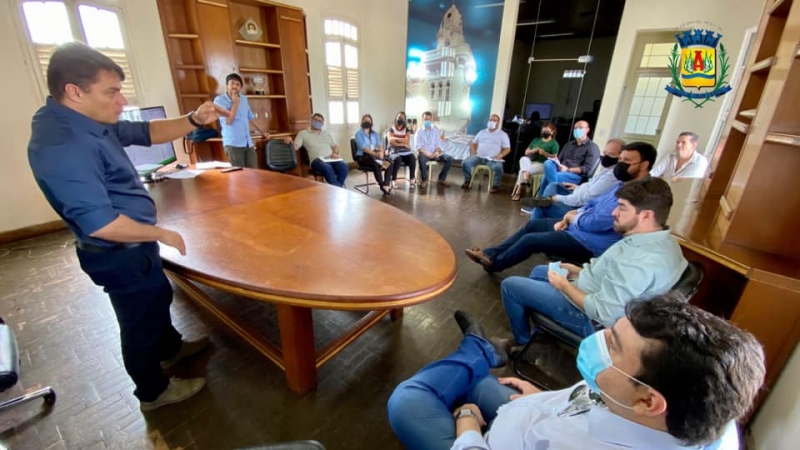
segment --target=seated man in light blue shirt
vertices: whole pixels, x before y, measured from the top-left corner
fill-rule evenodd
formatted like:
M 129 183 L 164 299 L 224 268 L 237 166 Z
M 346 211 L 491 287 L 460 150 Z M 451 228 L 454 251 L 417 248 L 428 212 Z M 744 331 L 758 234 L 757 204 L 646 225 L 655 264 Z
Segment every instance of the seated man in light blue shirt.
M 521 211 L 526 214 L 533 214 L 533 218 L 561 218 L 571 210 L 584 206 L 589 200 L 605 193 L 617 182 L 612 170 L 618 162 L 622 147 L 626 144 L 620 139 L 611 139 L 606 144 L 601 154 L 600 165 L 588 182 L 578 185 L 566 182 L 560 183 L 551 183 L 545 191 L 543 197 L 523 198 Z
M 494 183 L 490 191 L 492 194 L 498 192 L 503 173 L 503 159 L 510 151 L 510 141 L 508 136 L 500 127 L 500 117 L 496 114 L 492 114 L 486 128 L 480 131 L 475 137 L 470 145 L 470 151 L 471 155 L 462 162 L 462 169 L 465 181 L 462 185 L 462 189 L 469 189 L 472 171 L 476 165 L 486 165 L 490 167 L 494 174 Z
M 224 149 L 232 165 L 238 167 L 258 168 L 257 157 L 249 127 L 251 123 L 262 135 L 265 140 L 269 140 L 270 134 L 266 132 L 254 121 L 256 117 L 250 107 L 247 97 L 241 93 L 243 82 L 241 76 L 235 73 L 231 73 L 226 78 L 226 93 L 219 95 L 214 99 L 214 103 L 230 111 L 230 116 L 219 118 Z
M 510 277 L 501 282 L 501 296 L 512 328 L 514 344 L 523 345 L 531 339 L 528 308 L 541 313 L 572 332 L 584 337 L 594 333 L 597 323 L 608 328 L 624 314 L 625 304 L 631 300 L 665 293 L 675 285 L 688 265 L 677 242 L 673 239 L 666 225 L 672 202 L 672 194 L 668 183 L 656 177 L 624 184 L 616 193 L 619 205 L 614 211 L 614 229 L 624 237 L 598 257 L 580 267 L 566 263 L 559 264 L 567 273 L 566 278 L 545 265 L 535 267 L 529 277 Z
M 431 112 L 427 111 L 422 114 L 423 128 L 415 133 L 415 141 L 417 149 L 419 165 L 422 181 L 420 185 L 421 190 L 427 188 L 428 182 L 428 170 L 427 163 L 432 161 L 444 164 L 438 175 L 438 184 L 446 187 L 451 184 L 446 180 L 453 161 L 453 157 L 443 153 L 440 147 L 440 131 L 432 125 L 432 116 Z
M 618 181 L 606 193 L 588 201 L 584 207 L 570 211 L 561 219 L 532 217 L 527 223 L 514 234 L 498 245 L 483 249 L 478 246 L 465 250 L 466 255 L 475 262 L 482 265 L 488 273 L 501 271 L 520 263 L 537 253 L 564 258 L 568 261 L 582 263 L 600 255 L 622 237 L 615 231 L 613 211 L 618 207 L 615 193 L 623 183 L 648 178 L 650 168 L 656 157 L 656 150 L 652 145 L 640 142 L 627 145 L 620 154 L 619 162 L 612 171 Z
M 567 389 L 545 392 L 518 378 L 495 378 L 488 369 L 503 366 L 507 357 L 504 350 L 487 339 L 479 323 L 462 311 L 456 311 L 456 319 L 464 335 L 459 347 L 454 353 L 425 367 L 395 389 L 388 403 L 389 422 L 405 448 L 432 450 L 648 449 L 671 450 L 739 450 L 739 441 L 735 422 L 746 416 L 765 378 L 764 353 L 755 337 L 720 318 L 687 303 L 677 296 L 667 295 L 651 299 L 629 302 L 624 315 L 609 329 L 599 331 L 583 341 L 578 352 L 577 365 L 584 380 Z

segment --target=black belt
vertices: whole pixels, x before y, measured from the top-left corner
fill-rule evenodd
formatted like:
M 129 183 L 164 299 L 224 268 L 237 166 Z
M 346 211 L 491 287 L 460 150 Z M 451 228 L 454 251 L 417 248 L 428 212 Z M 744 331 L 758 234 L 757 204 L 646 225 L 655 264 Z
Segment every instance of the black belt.
M 76 240 L 76 246 L 79 250 L 95 253 L 105 253 L 118 251 L 138 247 L 144 243 L 117 243 L 113 245 L 107 246 L 99 246 L 91 244 Z

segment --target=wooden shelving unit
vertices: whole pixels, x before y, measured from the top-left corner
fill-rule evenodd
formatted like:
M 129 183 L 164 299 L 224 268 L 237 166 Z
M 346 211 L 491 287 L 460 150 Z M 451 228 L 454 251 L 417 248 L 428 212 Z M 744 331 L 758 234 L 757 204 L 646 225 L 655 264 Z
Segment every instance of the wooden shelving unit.
M 712 296 L 732 298 L 730 320 L 755 334 L 764 347 L 767 367 L 766 385 L 763 391 L 767 394 L 800 338 L 800 248 L 797 232 L 800 226 L 800 189 L 796 189 L 800 165 L 800 115 L 796 112 L 800 101 L 800 61 L 798 51 L 800 32 L 800 0 L 767 0 L 745 72 L 735 91 L 731 110 L 711 167 L 712 178 L 704 182 L 693 213 L 694 217 L 685 233 L 697 249 L 693 254 L 705 253 L 720 262 L 709 265 L 711 279 L 727 260 L 747 268 L 744 273 L 724 280 L 740 279 L 741 286 L 728 294 L 716 292 Z M 729 289 L 724 281 L 713 286 L 718 291 Z
M 242 92 L 247 98 L 259 126 L 275 135 L 289 135 L 307 127 L 311 112 L 309 75 L 304 14 L 301 9 L 269 1 L 251 0 L 157 0 L 176 92 L 183 114 L 195 109 L 199 104 L 224 92 L 226 76 L 233 72 L 240 74 L 244 81 Z M 219 141 L 213 140 L 197 145 L 192 158 L 226 160 Z M 254 41 L 245 39 L 239 31 L 247 21 L 253 21 L 261 32 Z M 299 168 L 297 174 L 305 174 L 305 168 Z

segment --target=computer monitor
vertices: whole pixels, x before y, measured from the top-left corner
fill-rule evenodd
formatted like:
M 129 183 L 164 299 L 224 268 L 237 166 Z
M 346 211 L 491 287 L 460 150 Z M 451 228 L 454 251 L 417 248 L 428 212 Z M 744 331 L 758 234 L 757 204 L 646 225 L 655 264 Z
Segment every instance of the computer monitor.
M 150 173 L 165 165 L 176 161 L 176 157 L 173 143 L 171 141 L 166 143 L 156 144 L 149 147 L 133 145 L 124 148 L 126 153 L 139 173 L 145 175 Z M 157 106 L 138 109 L 134 109 L 123 111 L 119 117 L 120 120 L 134 121 L 150 121 L 156 119 L 166 119 L 166 114 L 163 106 Z
M 538 111 L 540 116 L 540 120 L 547 120 L 551 118 L 552 111 L 553 107 L 553 103 L 527 103 L 525 110 L 525 119 L 528 119 L 534 111 Z

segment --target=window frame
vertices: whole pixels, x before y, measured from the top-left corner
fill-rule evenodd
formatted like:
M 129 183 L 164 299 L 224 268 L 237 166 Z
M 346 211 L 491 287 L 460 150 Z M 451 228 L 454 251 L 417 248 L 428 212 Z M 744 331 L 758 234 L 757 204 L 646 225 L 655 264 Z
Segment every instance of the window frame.
M 44 44 L 33 43 L 24 13 L 23 4 L 29 1 L 57 1 L 65 4 L 74 40 L 88 45 L 78 9 L 82 5 L 103 9 L 110 10 L 117 14 L 125 52 L 128 63 L 135 95 L 133 99 L 126 97 L 130 107 L 142 107 L 147 103 L 143 100 L 145 95 L 141 85 L 141 76 L 133 54 L 130 37 L 128 33 L 126 12 L 119 0 L 15 0 L 16 13 L 12 19 L 17 29 L 19 45 L 23 47 L 24 62 L 37 85 L 40 102 L 44 103 L 50 94 L 43 69 L 39 63 L 37 53 L 37 47 Z
M 329 16 L 322 19 L 322 35 L 325 66 L 326 112 L 326 123 L 330 128 L 341 129 L 356 127 L 360 124 L 360 116 L 363 111 L 361 99 L 362 87 L 362 81 L 361 72 L 362 64 L 360 43 L 362 39 L 360 25 L 355 21 L 334 16 Z M 330 72 L 328 64 L 328 43 L 337 43 L 340 53 L 342 89 L 342 97 L 332 98 L 330 84 Z M 339 34 L 327 34 L 325 25 L 326 21 L 334 21 L 354 27 L 356 34 L 356 41 Z M 347 70 L 356 72 L 358 79 L 357 88 L 358 98 L 354 100 L 348 98 L 348 80 Z M 356 49 L 357 61 L 357 69 L 348 69 L 346 65 L 345 48 L 348 45 Z M 331 109 L 331 102 L 342 102 L 343 123 L 333 123 Z M 348 102 L 358 102 L 358 117 L 352 118 L 352 122 L 349 121 Z

